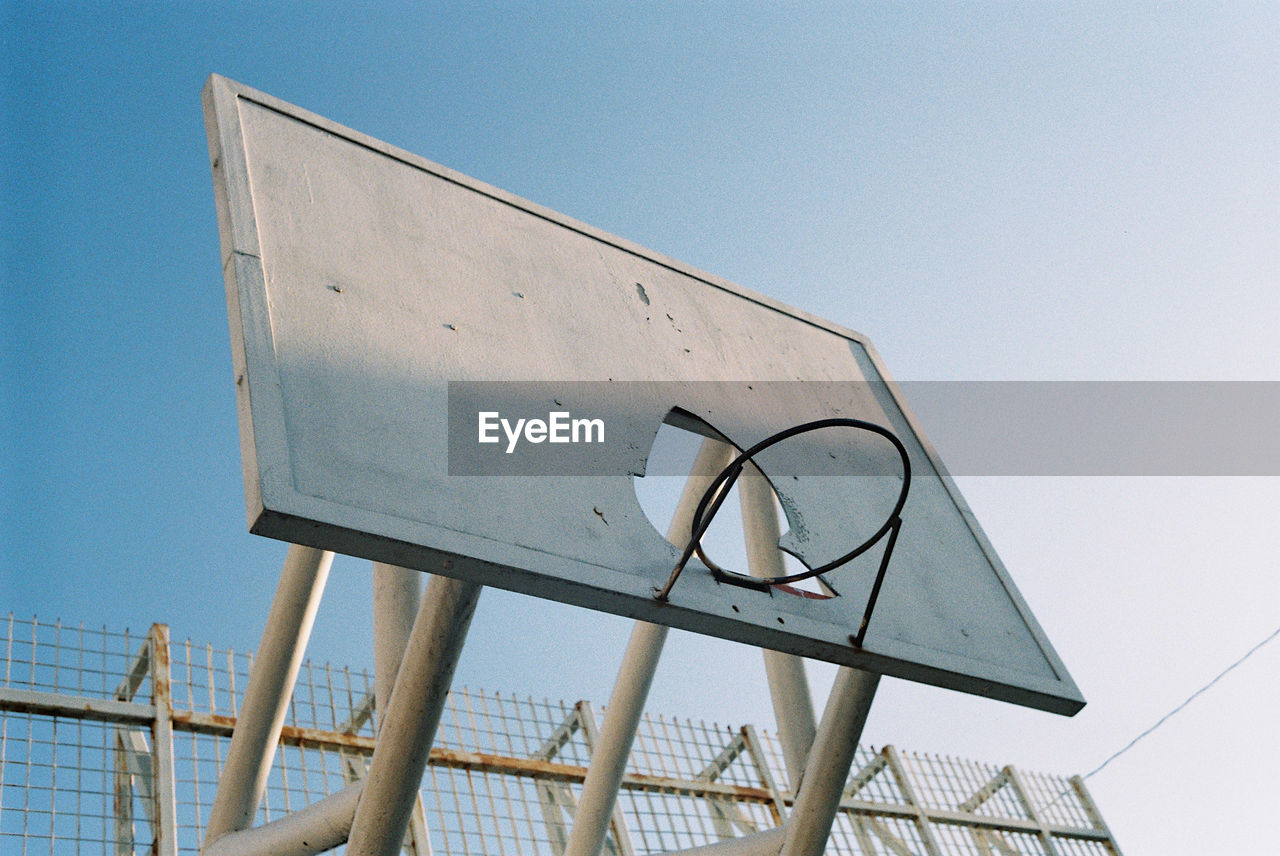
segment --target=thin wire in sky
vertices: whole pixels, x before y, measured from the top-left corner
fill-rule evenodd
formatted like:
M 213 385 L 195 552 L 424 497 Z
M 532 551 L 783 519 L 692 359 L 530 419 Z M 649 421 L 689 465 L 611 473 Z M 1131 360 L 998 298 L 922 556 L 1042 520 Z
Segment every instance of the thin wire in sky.
M 1168 720 L 1190 704 L 1195 699 L 1206 692 L 1233 670 L 1239 666 L 1260 649 L 1280 635 L 1280 626 L 1274 631 L 1208 682 L 1167 713 L 1151 726 L 1139 734 L 1127 744 L 1081 778 L 1087 779 L 1099 772 L 1116 759 L 1123 755 L 1144 738 L 1158 729 Z
M 1130 750 L 1140 741 L 1158 729 L 1171 718 L 1185 708 L 1194 700 L 1206 692 L 1255 653 L 1280 635 L 1280 627 L 1278 627 L 1265 638 L 1256 644 L 1207 683 L 1198 689 L 1145 730 L 1107 758 L 1095 768 L 1082 776 L 1082 780 L 1086 780 L 1093 776 Z M 1045 809 L 1055 804 L 1070 792 L 1069 790 L 1061 793 L 1045 806 Z

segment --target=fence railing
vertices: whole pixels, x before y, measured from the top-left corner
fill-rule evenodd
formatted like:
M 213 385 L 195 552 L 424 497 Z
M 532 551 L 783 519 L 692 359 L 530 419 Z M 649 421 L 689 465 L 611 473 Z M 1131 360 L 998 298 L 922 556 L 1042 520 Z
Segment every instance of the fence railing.
M 185 642 L 171 644 L 167 625 L 155 624 L 144 636 L 7 617 L 0 685 L 0 852 L 18 854 L 68 853 L 157 854 L 197 853 L 253 656 Z M 587 700 L 569 704 L 456 688 L 451 693 L 430 757 L 404 851 L 423 854 L 561 854 L 598 733 L 598 714 Z M 1081 779 L 911 753 L 888 747 L 859 747 L 827 853 L 872 856 L 1089 856 L 1120 853 Z M 655 853 L 697 846 L 774 827 L 784 820 L 794 800 L 778 744 L 750 725 L 730 728 L 673 718 L 646 717 L 637 735 L 605 850 L 614 856 Z M 372 674 L 310 661 L 302 667 L 257 822 L 274 820 L 338 791 L 364 775 L 377 733 Z

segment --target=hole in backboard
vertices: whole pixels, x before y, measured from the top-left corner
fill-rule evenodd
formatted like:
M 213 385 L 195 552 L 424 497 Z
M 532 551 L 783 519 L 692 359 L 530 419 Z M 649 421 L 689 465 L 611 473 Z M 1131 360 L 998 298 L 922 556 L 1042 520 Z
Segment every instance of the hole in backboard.
M 633 482 L 639 504 L 652 526 L 665 537 L 692 465 L 705 435 L 665 422 L 660 427 L 649 455 L 646 476 L 634 478 Z M 738 489 L 735 485 L 702 539 L 707 555 L 726 567 L 747 568 L 747 560 Z M 820 595 L 830 594 L 817 578 L 811 578 L 774 590 L 789 594 L 787 588 Z M 795 557 L 780 550 L 788 574 L 806 570 L 805 566 Z M 787 532 L 787 522 L 775 498 L 775 509 L 779 516 L 781 532 Z M 675 418 L 683 424 L 691 424 L 692 417 L 676 412 Z M 687 545 L 682 542 L 673 544 L 682 550 Z

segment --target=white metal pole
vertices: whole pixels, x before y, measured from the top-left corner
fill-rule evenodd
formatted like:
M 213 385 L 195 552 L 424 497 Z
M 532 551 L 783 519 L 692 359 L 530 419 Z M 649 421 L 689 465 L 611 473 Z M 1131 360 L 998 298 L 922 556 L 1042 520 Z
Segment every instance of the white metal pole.
M 155 856 L 178 856 L 174 746 L 172 720 L 173 713 L 171 687 L 170 639 L 168 625 L 153 624 L 150 631 L 152 692 L 155 715 L 152 730 L 152 794 L 155 802 L 154 817 L 155 838 L 152 849 Z
M 132 783 L 133 778 L 129 762 L 130 749 L 125 741 L 126 729 L 116 729 L 115 734 L 113 756 L 113 806 L 115 845 L 115 856 L 133 856 L 134 852 L 133 804 L 134 794 Z
M 806 760 L 815 740 L 816 728 L 814 708 L 802 657 L 763 648 L 762 653 L 791 792 L 798 792 Z M 748 464 L 737 483 L 739 492 L 749 571 L 755 577 L 774 577 L 784 575 L 786 570 L 778 544 L 781 532 L 772 486 L 754 464 Z
M 373 617 L 375 684 L 375 710 L 380 723 L 387 709 L 396 678 L 419 608 L 421 583 L 424 573 L 389 564 L 374 562 L 373 567 Z
M 635 734 L 667 634 L 667 627 L 638 621 L 633 628 L 607 709 L 598 744 L 594 748 L 569 837 L 563 856 L 596 856 L 603 846 Z M 717 440 L 704 439 L 679 501 L 668 531 L 668 540 L 681 546 L 691 537 L 693 516 L 699 500 L 714 478 L 729 461 L 731 447 Z
M 668 630 L 666 626 L 637 621 L 633 628 L 606 712 L 600 743 L 593 752 L 564 856 L 596 856 L 603 846 L 632 743 Z
M 363 793 L 356 810 L 347 851 L 350 856 L 395 856 L 401 848 L 451 682 L 482 586 L 477 584 L 433 575 L 428 582 L 382 723 Z
M 288 551 L 226 757 L 205 834 L 205 846 L 221 835 L 250 827 L 266 785 L 268 773 L 332 560 L 333 553 L 292 544 Z
M 375 709 L 379 726 L 388 707 L 398 671 L 411 634 L 421 597 L 422 572 L 390 564 L 373 562 L 373 598 L 375 682 Z M 409 835 L 415 856 L 429 856 L 431 850 L 425 817 L 419 792 L 410 816 Z
M 226 834 L 208 843 L 202 852 L 204 856 L 313 856 L 336 848 L 347 840 L 355 810 L 365 783 L 361 780 L 339 792 L 281 818 L 251 829 Z
M 786 835 L 779 856 L 820 856 L 824 852 L 880 675 L 847 667 L 840 667 L 806 764 L 806 773 L 785 827 Z

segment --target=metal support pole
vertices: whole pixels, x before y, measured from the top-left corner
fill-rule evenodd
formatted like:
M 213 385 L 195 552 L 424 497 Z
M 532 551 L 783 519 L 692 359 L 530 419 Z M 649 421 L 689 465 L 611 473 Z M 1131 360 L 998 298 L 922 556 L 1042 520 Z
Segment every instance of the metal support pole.
M 1086 814 L 1090 820 L 1093 829 L 1105 835 L 1107 840 L 1106 845 L 1114 856 L 1121 856 L 1120 851 L 1109 829 L 1085 785 L 1083 777 L 1077 775 L 1072 777 L 1069 781 Z
M 806 760 L 814 742 L 816 731 L 814 708 L 802 658 L 795 655 L 764 649 L 762 653 L 791 793 L 799 791 Z M 749 572 L 755 577 L 777 577 L 786 574 L 786 569 L 778 545 L 781 533 L 773 488 L 755 464 L 749 464 L 738 481 L 738 485 Z
M 152 692 L 155 715 L 152 727 L 151 759 L 152 765 L 152 796 L 154 800 L 154 853 L 158 856 L 178 856 L 176 809 L 175 767 L 173 738 L 169 627 L 163 624 L 152 624 L 149 637 Z
M 926 856 L 942 856 L 943 851 L 935 837 L 924 805 L 917 795 L 913 784 L 902 758 L 892 745 L 883 747 L 882 754 L 904 800 L 914 813 L 914 822 Z M 886 831 L 876 828 L 877 833 L 884 840 Z
M 635 849 L 630 837 L 630 832 L 621 808 L 615 801 L 612 817 L 611 829 L 613 834 L 618 856 L 635 856 Z M 576 709 L 590 753 L 600 741 L 600 731 L 593 707 L 588 700 L 580 700 L 576 705 Z
M 422 572 L 376 561 L 373 565 L 373 601 L 375 680 L 375 707 L 380 727 L 383 717 L 383 712 L 387 710 L 398 671 L 420 606 Z M 419 792 L 410 816 L 409 837 L 415 856 L 430 856 L 431 851 L 424 810 Z
M 668 627 L 637 621 L 633 628 L 606 712 L 599 745 L 594 749 L 568 841 L 563 856 L 596 856 L 603 846 L 630 750 L 645 702 L 667 634 Z
M 1040 840 L 1045 856 L 1057 856 L 1058 852 L 1051 833 L 1045 820 L 1040 814 L 1031 798 L 1029 790 L 1025 786 L 1019 773 L 1012 765 L 1004 767 L 1004 771 L 1018 800 L 1027 814 L 1038 827 L 1037 834 Z
M 350 856 L 395 856 L 402 845 L 450 685 L 482 587 L 478 584 L 432 575 L 421 603 L 382 724 L 363 793 L 356 810 L 347 851 Z
M 667 627 L 638 621 L 633 628 L 606 712 L 599 743 L 594 748 L 570 834 L 563 856 L 596 856 L 603 847 L 630 751 L 667 633 Z M 703 441 L 669 527 L 668 540 L 680 545 L 692 535 L 692 519 L 699 500 L 718 472 L 728 463 L 731 446 L 709 438 Z
M 209 843 L 203 851 L 203 856 L 313 856 L 336 848 L 347 840 L 355 810 L 364 786 L 361 780 L 341 791 L 274 821 L 253 828 L 224 835 Z
M 422 573 L 393 565 L 375 562 L 373 566 L 373 612 L 375 687 L 375 710 L 380 723 L 387 708 L 396 677 L 420 606 Z
M 113 758 L 113 806 L 115 849 L 115 856 L 134 856 L 134 827 L 133 808 L 134 792 L 132 783 L 133 777 L 130 767 L 129 748 L 125 741 L 125 729 L 117 729 L 115 735 Z
M 785 828 L 786 832 L 780 856 L 821 856 L 825 849 L 844 788 L 879 679 L 880 675 L 847 667 L 840 667 L 806 764 L 806 774 Z
M 206 829 L 205 846 L 221 835 L 250 827 L 262 797 L 295 682 L 333 557 L 333 553 L 291 544 L 283 568 L 233 734 Z

